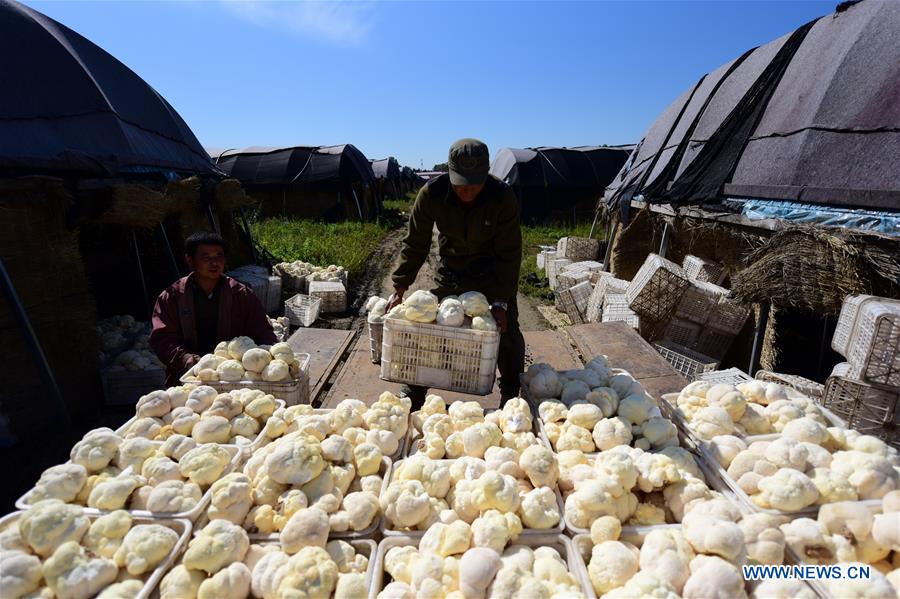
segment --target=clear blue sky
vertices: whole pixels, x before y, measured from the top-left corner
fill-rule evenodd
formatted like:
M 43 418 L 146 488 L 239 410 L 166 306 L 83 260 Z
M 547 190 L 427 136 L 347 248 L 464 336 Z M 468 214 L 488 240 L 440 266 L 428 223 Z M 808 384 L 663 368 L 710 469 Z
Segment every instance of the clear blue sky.
M 836 1 L 574 2 L 222 2 L 210 0 L 160 2 L 26 2 L 92 40 L 137 72 L 176 108 L 205 146 L 222 147 L 355 144 L 371 159 L 394 155 L 405 165 L 429 167 L 446 159 L 447 148 L 454 139 L 471 136 L 485 140 L 493 152 L 503 147 L 564 146 L 635 143 L 660 112 L 699 77 L 750 48 L 768 42 L 810 20 L 833 11 Z

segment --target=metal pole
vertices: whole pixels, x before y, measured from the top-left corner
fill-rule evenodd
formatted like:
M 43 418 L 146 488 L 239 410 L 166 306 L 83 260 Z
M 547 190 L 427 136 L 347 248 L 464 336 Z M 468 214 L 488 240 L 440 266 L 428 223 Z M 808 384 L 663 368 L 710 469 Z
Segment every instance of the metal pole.
M 251 254 L 252 260 L 254 264 L 258 264 L 258 257 L 253 242 L 251 230 L 248 223 L 243 206 L 238 208 L 246 238 Z
M 142 288 L 145 307 L 145 313 L 149 319 L 152 315 L 151 305 L 150 304 L 146 282 L 141 259 L 139 247 L 136 235 L 134 231 L 131 232 L 133 247 L 134 251 Z
M 206 209 L 208 220 L 211 228 L 215 233 L 220 234 L 220 232 L 215 222 L 214 216 L 211 204 L 207 204 Z
M 361 221 L 364 220 L 363 217 L 359 200 L 355 190 L 351 185 L 351 190 L 356 203 L 357 209 L 358 209 L 359 217 Z
M 664 226 L 659 251 L 658 253 L 660 257 L 665 258 L 667 250 L 670 234 L 670 227 L 668 221 L 664 221 Z
M 3 259 L 0 257 L 0 284 L 3 288 L 3 294 L 12 311 L 40 373 L 48 392 L 55 415 L 55 421 L 63 425 L 66 430 L 70 428 L 70 419 L 66 406 L 51 369 L 41 346 L 6 268 Z
M 755 330 L 748 373 L 753 377 L 760 368 L 760 364 L 761 352 L 764 341 L 770 310 L 770 303 L 760 304 L 760 310 L 759 319 Z
M 603 261 L 603 271 L 609 272 L 609 264 L 611 253 L 611 249 L 614 238 L 618 230 L 619 225 L 618 221 L 610 225 L 612 228 L 611 232 L 607 240 L 607 244 L 605 249 Z
M 177 279 L 181 277 L 181 272 L 169 242 L 165 228 L 162 222 L 157 225 L 156 232 L 159 243 L 163 246 L 172 276 Z
M 593 220 L 589 235 L 588 238 L 593 238 L 593 237 L 595 230 L 599 217 L 599 209 L 595 209 L 595 216 Z

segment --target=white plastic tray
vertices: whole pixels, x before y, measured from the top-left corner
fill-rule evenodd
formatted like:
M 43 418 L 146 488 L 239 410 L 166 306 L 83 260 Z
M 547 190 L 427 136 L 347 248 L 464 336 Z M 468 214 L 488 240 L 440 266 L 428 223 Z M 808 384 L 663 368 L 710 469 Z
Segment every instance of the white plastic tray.
M 233 382 L 221 381 L 200 381 L 186 380 L 190 372 L 184 374 L 179 380 L 182 384 L 208 385 L 223 394 L 236 389 L 257 389 L 284 401 L 288 405 L 306 404 L 310 403 L 309 373 L 310 354 L 294 352 L 294 356 L 300 362 L 299 374 L 298 378 L 285 382 L 249 381 L 245 380 Z
M 360 531 L 329 532 L 329 539 L 353 540 L 373 538 L 376 532 L 382 525 L 383 514 L 379 513 L 368 527 Z M 392 463 L 389 458 L 383 457 L 379 472 L 382 477 L 382 485 L 378 497 L 384 492 L 389 482 L 392 472 Z M 251 543 L 267 544 L 280 543 L 280 533 L 270 534 L 248 533 Z M 208 521 L 206 514 L 204 513 L 196 528 L 201 529 Z
M 149 599 L 164 576 L 175 564 L 176 560 L 186 547 L 192 531 L 192 523 L 184 519 L 154 519 L 132 514 L 133 524 L 157 524 L 169 527 L 176 532 L 179 536 L 174 547 L 149 575 L 145 577 L 133 577 L 129 575 L 125 580 L 132 579 L 139 579 L 145 583 L 134 599 Z M 17 511 L 0 518 L 0 531 L 17 522 L 24 512 Z M 98 514 L 88 514 L 85 509 L 85 513 L 92 522 L 98 518 Z M 120 567 L 120 573 L 125 570 Z
M 249 443 L 244 445 L 230 444 L 219 444 L 227 447 L 234 447 L 245 453 L 251 453 L 264 444 L 266 438 L 264 435 L 265 423 L 262 423 L 260 430 L 256 437 Z M 114 431 L 117 435 L 124 437 L 129 427 L 133 425 L 138 419 L 137 414 Z M 284 408 L 286 404 L 283 400 L 276 399 L 276 410 L 279 408 Z M 199 443 L 197 445 L 203 445 Z
M 698 454 L 696 450 L 689 447 L 682 447 L 691 452 L 698 467 L 704 476 L 707 485 L 710 489 L 719 493 L 727 500 L 745 514 L 753 513 L 754 511 L 742 505 L 732 490 L 710 466 L 702 454 Z M 566 532 L 571 536 L 589 534 L 589 528 L 582 528 L 572 525 L 568 518 L 564 518 Z M 649 529 L 655 526 L 680 526 L 680 524 L 670 524 L 647 526 L 623 526 L 623 530 L 627 529 L 633 532 L 639 532 L 645 529 Z M 588 455 L 588 461 L 591 462 L 596 454 Z
M 416 411 L 410 414 L 409 420 L 408 433 L 404 440 L 405 450 L 403 454 L 403 458 L 409 457 L 413 454 L 414 444 L 422 438 L 421 433 L 414 427 L 412 418 Z M 539 426 L 538 422 L 539 418 L 535 415 L 531 402 L 526 401 L 531 411 L 532 421 L 532 427 L 531 431 L 542 445 L 554 451 L 547 440 L 545 435 L 541 435 L 542 430 Z M 483 411 L 485 415 L 498 411 L 498 409 L 487 409 Z
M 178 513 L 158 512 L 152 512 L 145 510 L 124 509 L 134 518 L 142 518 L 155 520 L 175 520 L 184 519 L 194 523 L 205 512 L 212 496 L 211 484 L 203 493 L 200 501 L 190 510 Z M 232 456 L 232 460 L 226 467 L 223 476 L 237 470 L 243 459 L 243 453 L 234 445 L 222 445 Z M 101 510 L 82 505 L 85 515 L 96 516 L 110 513 L 111 510 Z M 27 510 L 31 505 L 25 502 L 26 496 L 32 489 L 28 491 L 17 499 L 15 505 L 19 510 Z M 152 441 L 156 444 L 162 446 L 163 441 Z M 72 460 L 65 462 L 68 464 Z
M 550 547 L 558 551 L 567 564 L 569 571 L 581 586 L 584 593 L 588 594 L 590 590 L 590 584 L 587 579 L 583 563 L 576 554 L 577 552 L 568 537 L 558 534 L 543 534 L 527 536 L 520 535 L 516 540 L 511 541 L 510 545 L 523 545 L 534 548 L 541 547 Z M 393 547 L 418 546 L 421 536 L 400 535 L 385 538 L 378 545 L 369 595 L 369 599 L 376 599 L 378 594 L 384 589 L 390 577 L 384 570 L 384 561 L 386 553 Z
M 535 535 L 557 535 L 562 534 L 565 529 L 564 516 L 564 504 L 558 486 L 554 486 L 553 490 L 556 496 L 558 509 L 560 514 L 560 521 L 555 527 L 547 529 L 543 529 L 523 528 L 520 538 Z M 388 519 L 382 515 L 380 532 L 385 536 L 402 536 L 416 538 L 421 537 L 425 531 L 412 531 L 391 529 Z M 383 487 L 382 492 L 383 494 L 387 487 L 392 481 L 400 465 L 405 460 L 400 460 L 393 465 L 390 474 L 390 479 L 385 479 L 389 483 Z M 435 461 L 449 465 L 456 460 L 450 459 L 432 460 Z
M 575 558 L 580 562 L 576 565 L 583 572 L 583 576 L 586 582 L 586 592 L 589 599 L 598 599 L 591 585 L 587 568 L 593 545 L 589 535 L 579 534 L 572 538 L 571 542 Z M 665 525 L 645 527 L 623 527 L 620 537 L 620 541 L 627 542 L 640 548 L 645 538 L 654 529 L 680 529 L 680 524 Z M 745 588 L 748 597 L 759 583 L 755 581 L 745 581 Z M 785 563 L 789 561 L 789 547 L 786 547 L 785 556 Z M 805 583 L 815 591 L 821 595 L 814 585 Z

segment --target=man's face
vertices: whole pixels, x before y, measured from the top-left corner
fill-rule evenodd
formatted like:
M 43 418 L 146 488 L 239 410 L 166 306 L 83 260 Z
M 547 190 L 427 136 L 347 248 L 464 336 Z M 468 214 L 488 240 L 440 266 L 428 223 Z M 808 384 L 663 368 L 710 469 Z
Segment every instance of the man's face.
M 483 188 L 485 184 L 479 184 L 477 185 L 452 185 L 454 191 L 461 201 L 466 202 L 471 202 L 476 198 Z
M 217 278 L 224 272 L 225 260 L 224 249 L 218 245 L 210 245 L 200 244 L 197 249 L 194 256 L 186 256 L 187 263 L 197 276 L 207 279 L 213 279 Z

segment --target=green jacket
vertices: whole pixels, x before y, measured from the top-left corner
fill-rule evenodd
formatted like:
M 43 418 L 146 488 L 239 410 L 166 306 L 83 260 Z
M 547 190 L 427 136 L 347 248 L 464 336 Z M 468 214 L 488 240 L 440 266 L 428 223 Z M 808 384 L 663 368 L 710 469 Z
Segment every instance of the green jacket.
M 481 291 L 492 301 L 512 301 L 516 298 L 522 254 L 522 246 L 517 197 L 510 187 L 494 176 L 489 176 L 482 191 L 470 206 L 463 206 L 449 184 L 449 176 L 445 174 L 431 180 L 419 191 L 410 217 L 408 233 L 404 239 L 400 262 L 392 278 L 395 286 L 409 288 L 428 256 L 432 241 L 432 231 L 435 223 L 439 232 L 439 248 L 440 262 L 435 281 L 441 288 L 457 291 Z

